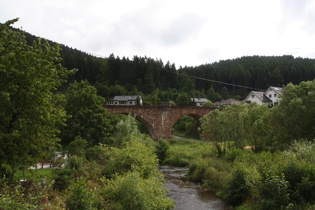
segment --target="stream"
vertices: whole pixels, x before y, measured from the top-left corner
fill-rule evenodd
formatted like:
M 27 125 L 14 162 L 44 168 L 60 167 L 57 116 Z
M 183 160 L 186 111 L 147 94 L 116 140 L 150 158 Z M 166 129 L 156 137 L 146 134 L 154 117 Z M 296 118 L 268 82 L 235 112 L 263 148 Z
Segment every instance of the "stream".
M 166 180 L 165 187 L 169 191 L 168 196 L 175 201 L 175 210 L 210 210 L 208 209 L 215 210 L 221 210 L 225 209 L 225 205 L 223 201 L 218 198 L 212 191 L 199 188 L 198 185 L 188 181 L 185 179 L 185 175 L 189 169 L 181 167 L 165 166 L 160 166 L 160 170 L 164 175 Z

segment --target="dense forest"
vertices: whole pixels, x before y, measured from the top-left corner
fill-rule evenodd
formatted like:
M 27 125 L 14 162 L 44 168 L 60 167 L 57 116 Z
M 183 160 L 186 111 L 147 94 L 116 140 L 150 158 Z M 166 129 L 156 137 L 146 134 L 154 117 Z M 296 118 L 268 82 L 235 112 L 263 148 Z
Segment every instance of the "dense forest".
M 107 99 L 109 99 L 116 95 L 129 94 L 137 94 L 148 95 L 158 90 L 158 96 L 160 101 L 175 100 L 179 93 L 185 92 L 191 97 L 206 97 L 213 102 L 221 98 L 213 96 L 213 91 L 220 94 L 222 98 L 240 96 L 241 99 L 245 98 L 251 90 L 264 90 L 271 86 L 284 86 L 289 83 L 298 84 L 302 81 L 314 80 L 315 76 L 315 59 L 305 58 L 295 58 L 291 55 L 275 56 L 247 56 L 230 60 L 223 60 L 218 62 L 191 67 L 186 66 L 177 68 L 175 64 L 169 62 L 165 63 L 160 59 L 155 59 L 148 57 L 140 57 L 135 55 L 133 58 L 119 57 L 112 54 L 105 58 L 99 58 L 76 49 L 61 45 L 62 65 L 68 69 L 75 68 L 79 70 L 74 75 L 70 77 L 69 82 L 86 80 L 98 89 L 98 93 Z M 31 43 L 38 38 L 25 32 L 26 37 L 28 42 Z M 57 43 L 49 42 L 52 45 Z

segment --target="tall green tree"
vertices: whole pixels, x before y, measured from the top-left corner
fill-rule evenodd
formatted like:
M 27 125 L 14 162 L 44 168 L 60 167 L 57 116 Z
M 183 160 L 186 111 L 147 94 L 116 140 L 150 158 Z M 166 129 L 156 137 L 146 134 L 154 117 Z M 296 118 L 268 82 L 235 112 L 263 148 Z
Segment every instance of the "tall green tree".
M 190 105 L 192 103 L 187 93 L 180 93 L 176 98 L 175 103 L 178 105 Z
M 71 117 L 66 121 L 67 126 L 64 128 L 62 130 L 61 136 L 64 144 L 68 144 L 76 138 L 74 137 L 80 136 L 88 141 L 90 145 L 95 145 L 99 143 L 110 143 L 110 137 L 113 131 L 114 127 L 112 123 L 110 115 L 106 111 L 103 106 L 105 99 L 97 94 L 96 88 L 92 86 L 86 81 L 82 81 L 80 82 L 76 82 L 70 85 L 67 91 L 66 96 L 67 101 L 65 107 L 67 114 Z
M 278 139 L 280 144 L 284 144 L 289 145 L 293 140 L 304 139 L 313 140 L 315 137 L 315 106 L 314 108 L 315 100 L 315 80 L 311 81 L 302 82 L 298 85 L 288 84 L 282 92 L 281 100 L 279 105 L 275 107 L 274 111 L 272 114 L 273 127 Z
M 213 102 L 215 102 L 220 101 L 222 97 L 221 96 L 219 93 L 215 92 L 214 88 L 212 86 L 207 92 L 207 99 L 208 99 Z
M 0 25 L 0 146 L 0 166 L 9 165 L 14 171 L 19 165 L 23 164 L 27 165 L 35 163 L 52 149 L 56 145 L 59 140 L 56 136 L 58 132 L 57 125 L 63 124 L 66 114 L 61 104 L 64 98 L 61 94 L 55 94 L 56 91 L 67 78 L 72 71 L 68 71 L 60 65 L 60 55 L 58 46 L 51 47 L 48 43 L 40 40 L 34 41 L 33 45 L 28 45 L 22 32 L 13 31 L 9 26 L 18 20 L 16 19 Z

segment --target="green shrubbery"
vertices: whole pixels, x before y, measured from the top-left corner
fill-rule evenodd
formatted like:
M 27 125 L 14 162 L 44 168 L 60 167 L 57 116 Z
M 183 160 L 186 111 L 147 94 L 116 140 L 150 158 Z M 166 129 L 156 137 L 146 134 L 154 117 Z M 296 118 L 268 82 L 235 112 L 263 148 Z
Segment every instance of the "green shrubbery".
M 228 149 L 223 157 L 219 158 L 214 143 L 201 142 L 184 140 L 171 140 L 166 161 L 177 159 L 181 161 L 186 160 L 189 167 L 187 178 L 192 181 L 200 183 L 202 187 L 213 189 L 225 200 L 228 205 L 242 209 L 311 209 L 315 203 L 315 164 L 314 160 L 315 148 L 315 143 L 307 141 L 295 141 L 286 151 L 270 152 L 271 151 L 256 153 L 246 149 Z M 201 150 L 202 147 L 207 147 L 208 152 Z M 212 154 L 207 153 L 213 150 Z M 199 150 L 199 153 L 194 152 Z
M 159 161 L 159 163 L 163 162 L 166 159 L 167 151 L 169 148 L 169 143 L 165 140 L 159 139 L 156 145 L 155 146 L 156 150 L 155 152 Z
M 66 201 L 66 209 L 71 210 L 90 210 L 95 209 L 96 203 L 94 196 L 95 196 L 95 192 L 92 191 L 94 190 L 88 190 L 86 180 L 82 179 L 80 179 L 77 183 L 73 184 L 68 190 L 69 195 Z
M 246 172 L 243 168 L 239 168 L 237 167 L 233 172 L 231 177 L 228 183 L 226 190 L 227 192 L 226 199 L 229 205 L 236 206 L 240 205 L 241 204 L 245 201 L 246 201 L 249 195 L 249 187 L 246 181 Z
M 103 203 L 106 203 L 106 209 L 128 209 L 133 210 L 144 209 L 142 210 L 151 209 L 172 209 L 174 204 L 171 199 L 167 198 L 163 183 L 160 176 L 151 176 L 148 178 L 143 178 L 142 174 L 137 171 L 132 172 L 130 171 L 123 175 L 115 175 L 112 180 L 104 179 L 102 180 L 103 186 L 101 192 Z

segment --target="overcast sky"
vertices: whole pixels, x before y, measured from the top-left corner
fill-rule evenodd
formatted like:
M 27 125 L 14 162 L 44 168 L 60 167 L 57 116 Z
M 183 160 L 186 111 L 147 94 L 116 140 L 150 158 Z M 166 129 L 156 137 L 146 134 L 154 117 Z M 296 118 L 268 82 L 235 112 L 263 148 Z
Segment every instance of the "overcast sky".
M 254 55 L 292 55 L 296 57 L 302 57 L 315 58 L 315 0 L 110 0 L 0 0 L 0 23 L 19 17 L 20 19 L 14 26 L 22 29 L 34 35 L 46 38 L 86 52 L 108 57 L 112 53 L 117 56 L 131 58 L 135 55 L 161 59 L 165 62 L 169 61 L 177 66 L 195 66 L 216 61 Z

